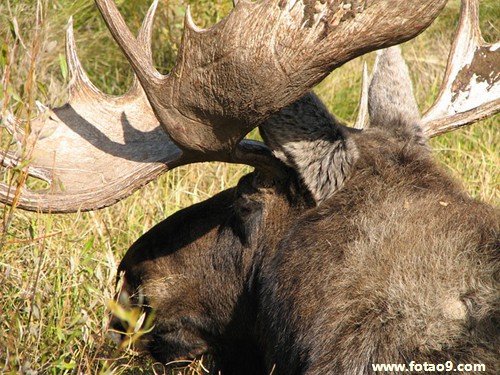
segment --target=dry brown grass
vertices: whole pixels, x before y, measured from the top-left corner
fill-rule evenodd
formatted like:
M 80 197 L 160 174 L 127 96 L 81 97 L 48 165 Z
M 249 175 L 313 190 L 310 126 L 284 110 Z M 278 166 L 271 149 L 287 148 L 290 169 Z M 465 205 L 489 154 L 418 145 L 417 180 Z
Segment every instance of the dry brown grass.
M 0 372 L 33 374 L 38 373 L 106 373 L 110 374 L 155 373 L 155 368 L 149 361 L 131 351 L 118 350 L 106 337 L 108 320 L 107 301 L 113 298 L 117 264 L 130 244 L 152 226 L 180 208 L 205 199 L 237 182 L 249 169 L 245 167 L 221 164 L 197 164 L 176 169 L 116 205 L 96 212 L 65 215 L 44 215 L 2 208 L 4 244 L 0 253 Z M 61 71 L 60 56 L 63 52 L 63 28 L 70 14 L 74 14 L 77 42 L 84 65 L 98 86 L 110 93 L 121 93 L 130 81 L 129 70 L 109 37 L 92 3 L 88 1 L 51 0 L 42 1 L 44 20 L 37 35 L 33 29 L 33 11 L 37 1 L 11 1 L 10 12 L 6 1 L 0 2 L 0 59 L 2 75 L 10 62 L 12 70 L 8 89 L 3 86 L 0 100 L 25 118 L 32 112 L 34 98 L 53 105 L 64 102 L 65 79 Z M 435 139 L 432 143 L 437 156 L 453 173 L 462 179 L 472 195 L 495 204 L 499 202 L 499 161 L 498 116 L 478 125 Z M 435 25 L 421 36 L 403 48 L 409 62 L 416 87 L 416 93 L 422 109 L 427 108 L 435 96 L 445 62 L 445 56 L 458 10 L 458 1 L 453 1 Z M 362 60 L 373 60 L 369 56 L 348 64 L 334 73 L 317 88 L 317 92 L 340 118 L 351 120 L 355 118 Z M 180 24 L 186 1 L 170 0 L 161 6 L 155 39 L 157 64 L 168 67 L 176 50 L 180 35 Z M 230 8 L 230 1 L 198 1 L 194 10 L 200 24 L 207 24 L 221 17 Z M 483 5 L 483 28 L 487 28 L 487 39 L 498 34 L 499 7 L 496 0 L 484 0 Z M 127 2 L 125 12 L 133 27 L 137 27 L 149 2 Z M 16 43 L 13 34 L 15 22 L 20 35 L 12 63 L 7 59 Z M 38 55 L 32 55 L 33 42 L 40 44 Z M 186 369 L 185 373 L 203 373 L 200 368 Z M 33 84 L 26 83 L 31 75 Z M 9 137 L 3 132 L 3 142 Z

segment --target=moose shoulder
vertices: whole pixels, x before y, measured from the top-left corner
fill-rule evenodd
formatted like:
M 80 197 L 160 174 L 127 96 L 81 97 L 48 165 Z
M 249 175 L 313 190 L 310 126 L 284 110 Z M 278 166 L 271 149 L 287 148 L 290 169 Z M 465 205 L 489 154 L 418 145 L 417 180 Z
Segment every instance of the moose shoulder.
M 391 141 L 389 134 L 376 128 L 354 137 L 360 155 L 345 185 L 319 207 L 309 210 L 294 223 L 272 255 L 265 257 L 259 273 L 259 330 L 268 363 L 276 364 L 275 374 L 367 374 L 373 371 L 372 364 L 395 363 L 406 364 L 410 362 L 438 364 L 450 363 L 452 369 L 461 364 L 484 364 L 485 373 L 498 374 L 499 328 L 498 324 L 499 286 L 500 215 L 497 209 L 467 197 L 457 183 L 435 164 L 426 148 L 406 142 Z
M 411 365 L 427 363 L 440 366 L 451 373 L 469 373 L 461 365 L 477 365 L 478 372 L 498 374 L 499 328 L 500 213 L 497 209 L 468 197 L 461 186 L 434 161 L 426 140 L 426 121 L 420 119 L 406 67 L 398 49 L 394 47 L 380 54 L 370 86 L 368 100 L 370 129 L 348 133 L 345 139 L 351 141 L 351 164 L 343 183 L 316 207 L 306 211 L 292 224 L 275 251 L 267 252 L 260 267 L 257 297 L 259 305 L 258 330 L 267 363 L 279 374 L 367 374 L 375 372 L 373 365 L 391 363 L 407 366 L 408 372 L 417 371 Z M 290 134 L 305 134 L 296 138 L 308 139 L 303 128 L 291 122 L 284 124 L 265 124 L 263 132 L 271 145 L 278 149 L 277 156 L 294 166 L 304 180 L 321 180 L 322 169 L 313 165 L 299 163 L 306 148 L 292 144 Z M 321 134 L 312 144 L 323 144 L 328 138 L 333 146 L 337 141 Z

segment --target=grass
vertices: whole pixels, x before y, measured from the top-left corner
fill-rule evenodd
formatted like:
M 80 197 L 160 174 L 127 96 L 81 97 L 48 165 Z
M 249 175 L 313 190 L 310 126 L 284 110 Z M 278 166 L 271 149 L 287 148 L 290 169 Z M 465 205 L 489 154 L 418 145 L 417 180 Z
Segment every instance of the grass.
M 92 374 L 96 373 L 117 374 L 155 373 L 157 369 L 148 359 L 129 350 L 117 349 L 106 337 L 109 318 L 108 302 L 113 299 L 116 271 L 119 261 L 132 242 L 158 222 L 179 209 L 203 200 L 236 183 L 249 169 L 245 167 L 215 163 L 206 163 L 182 167 L 168 173 L 130 197 L 109 208 L 94 212 L 63 215 L 46 215 L 0 208 L 3 245 L 0 250 L 0 371 L 7 374 Z M 40 0 L 39 28 L 34 27 L 37 1 L 2 1 L 0 5 L 0 67 L 2 75 L 10 68 L 9 82 L 0 88 L 0 102 L 4 110 L 7 106 L 19 116 L 26 118 L 32 114 L 34 99 L 55 106 L 64 103 L 66 82 L 63 54 L 64 27 L 70 15 L 74 15 L 75 34 L 80 56 L 92 80 L 104 91 L 115 94 L 124 92 L 131 79 L 130 70 L 111 39 L 92 1 Z M 471 127 L 431 140 L 436 156 L 452 173 L 462 180 L 472 196 L 498 205 L 500 196 L 498 116 Z M 403 48 L 414 79 L 417 98 L 422 110 L 428 107 L 436 96 L 459 7 L 458 1 L 452 1 L 432 27 L 415 40 L 406 44 Z M 164 0 L 160 6 L 155 32 L 155 64 L 165 72 L 171 67 L 180 39 L 185 6 L 190 3 L 197 23 L 201 26 L 208 26 L 221 19 L 231 8 L 230 1 L 198 1 Z M 370 55 L 347 64 L 327 78 L 316 90 L 333 112 L 346 121 L 352 121 L 356 115 L 362 61 L 374 61 Z M 496 0 L 483 0 L 481 4 L 482 28 L 487 40 L 498 38 L 500 8 Z M 131 27 L 137 29 L 150 1 L 120 1 L 121 9 Z M 204 373 L 197 363 L 181 371 L 187 374 Z M 2 134 L 2 145 L 10 140 L 5 130 Z

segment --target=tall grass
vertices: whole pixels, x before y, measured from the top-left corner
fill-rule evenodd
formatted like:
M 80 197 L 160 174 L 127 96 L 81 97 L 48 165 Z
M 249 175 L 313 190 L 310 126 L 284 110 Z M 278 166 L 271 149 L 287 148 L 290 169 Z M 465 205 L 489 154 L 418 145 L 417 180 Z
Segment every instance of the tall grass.
M 170 172 L 114 206 L 95 212 L 64 215 L 47 215 L 0 208 L 2 237 L 4 242 L 0 254 L 0 372 L 11 374 L 110 373 L 154 373 L 159 370 L 148 359 L 129 350 L 117 349 L 106 337 L 109 314 L 106 303 L 113 298 L 117 265 L 131 243 L 156 223 L 181 208 L 205 199 L 234 184 L 248 171 L 248 167 L 206 163 L 182 167 Z M 0 2 L 0 75 L 4 77 L 9 69 L 8 82 L 3 82 L 0 92 L 1 109 L 8 107 L 21 117 L 26 118 L 34 114 L 34 101 L 39 100 L 52 106 L 61 105 L 66 98 L 65 88 L 67 83 L 63 53 L 64 27 L 70 15 L 74 17 L 75 34 L 80 57 L 92 80 L 104 91 L 115 94 L 124 92 L 131 80 L 131 72 L 113 41 L 92 2 L 88 0 L 4 1 Z M 474 126 L 434 139 L 432 143 L 437 158 L 462 180 L 472 196 L 495 204 L 499 202 L 499 159 L 498 116 Z M 459 7 L 458 1 L 452 1 L 434 25 L 415 40 L 404 45 L 404 53 L 410 65 L 417 97 L 422 110 L 428 107 L 436 96 Z M 230 0 L 204 1 L 163 0 L 159 9 L 154 36 L 154 60 L 159 69 L 165 72 L 172 66 L 181 37 L 182 23 L 186 5 L 191 3 L 196 22 L 201 26 L 208 26 L 221 19 L 231 8 Z M 347 64 L 327 78 L 316 90 L 333 112 L 346 121 L 352 121 L 356 115 L 362 61 L 374 61 L 370 55 Z M 500 7 L 496 0 L 484 0 L 481 4 L 482 27 L 487 40 L 498 38 Z M 137 30 L 150 1 L 119 1 L 120 8 L 132 29 Z M 183 373 L 203 373 L 202 368 L 194 364 Z M 9 135 L 1 129 L 2 146 L 9 142 Z

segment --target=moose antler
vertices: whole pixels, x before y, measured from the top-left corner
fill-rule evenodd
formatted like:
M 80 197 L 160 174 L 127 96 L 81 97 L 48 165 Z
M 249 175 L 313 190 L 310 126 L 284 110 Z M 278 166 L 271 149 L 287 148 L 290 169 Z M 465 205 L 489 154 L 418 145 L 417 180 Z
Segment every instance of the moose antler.
M 69 101 L 63 107 L 52 109 L 41 106 L 41 113 L 30 121 L 31 132 L 28 136 L 27 148 L 31 148 L 31 158 L 28 168 L 28 173 L 49 183 L 51 188 L 46 191 L 39 191 L 23 188 L 18 206 L 23 209 L 59 212 L 86 210 L 110 205 L 132 193 L 136 189 L 168 169 L 173 168 L 181 152 L 161 128 L 138 81 L 135 79 L 129 91 L 121 97 L 115 97 L 104 94 L 92 84 L 85 73 L 77 56 L 71 19 L 66 34 L 66 53 L 71 80 L 69 87 Z M 150 55 L 150 44 L 152 33 L 152 24 L 155 7 L 151 7 L 146 17 L 138 37 L 146 54 Z M 8 113 L 2 120 L 21 145 L 23 132 L 19 121 Z M 12 152 L 5 152 L 0 156 L 3 166 L 14 167 L 21 163 L 19 156 Z M 0 186 L 0 201 L 12 203 L 13 194 L 3 182 Z
M 479 0 L 462 0 L 462 4 L 459 23 L 454 39 L 440 93 L 434 104 L 425 114 L 422 121 L 428 136 L 434 136 L 475 122 L 491 116 L 500 111 L 500 43 L 488 44 L 483 40 L 479 25 Z
M 462 0 L 459 22 L 448 58 L 447 66 L 440 92 L 436 100 L 420 121 L 422 127 L 427 137 L 433 137 L 443 133 L 448 132 L 492 116 L 500 111 L 500 43 L 488 44 L 483 40 L 479 26 L 479 0 Z M 417 104 L 410 84 L 408 70 L 398 48 L 394 48 L 379 52 L 371 78 L 367 74 L 366 63 L 363 70 L 363 77 L 358 116 L 354 124 L 354 128 L 363 129 L 368 123 L 368 95 L 369 88 L 374 90 L 377 95 L 391 96 L 390 100 L 397 98 L 406 102 L 392 104 L 407 109 Z M 391 79 L 400 83 L 391 85 L 391 89 L 399 88 L 409 91 L 405 94 L 395 94 L 387 91 L 388 83 Z M 384 67 L 380 69 L 380 61 L 383 61 Z M 376 89 L 372 86 L 376 77 Z M 381 110 L 373 112 L 381 114 Z
M 69 27 L 67 53 L 73 81 L 70 87 L 70 100 L 65 106 L 47 111 L 31 122 L 33 131 L 29 134 L 32 151 L 28 172 L 49 182 L 52 187 L 46 191 L 23 190 L 18 207 L 30 210 L 65 212 L 94 209 L 107 206 L 125 197 L 166 170 L 182 164 L 200 161 L 226 161 L 254 164 L 266 159 L 263 146 L 241 140 L 245 135 L 270 115 L 298 99 L 336 67 L 366 52 L 406 41 L 426 29 L 445 4 L 447 0 L 428 0 L 416 2 L 404 2 L 393 0 L 362 2 L 332 0 L 328 1 L 264 0 L 256 2 L 239 1 L 229 15 L 214 27 L 204 30 L 195 26 L 188 10 L 183 39 L 174 69 L 165 77 L 153 68 L 149 48 L 152 20 L 157 1 L 153 2 L 138 40 L 133 37 L 113 2 L 108 0 L 95 0 L 112 34 L 124 52 L 142 86 L 136 85 L 123 97 L 111 97 L 100 92 L 87 79 L 76 56 L 74 41 Z M 2 164 L 7 167 L 21 163 L 18 154 L 6 153 Z M 13 203 L 7 184 L 0 185 L 0 198 L 4 203 Z M 17 120 L 5 115 L 2 121 L 15 130 L 18 126 Z

